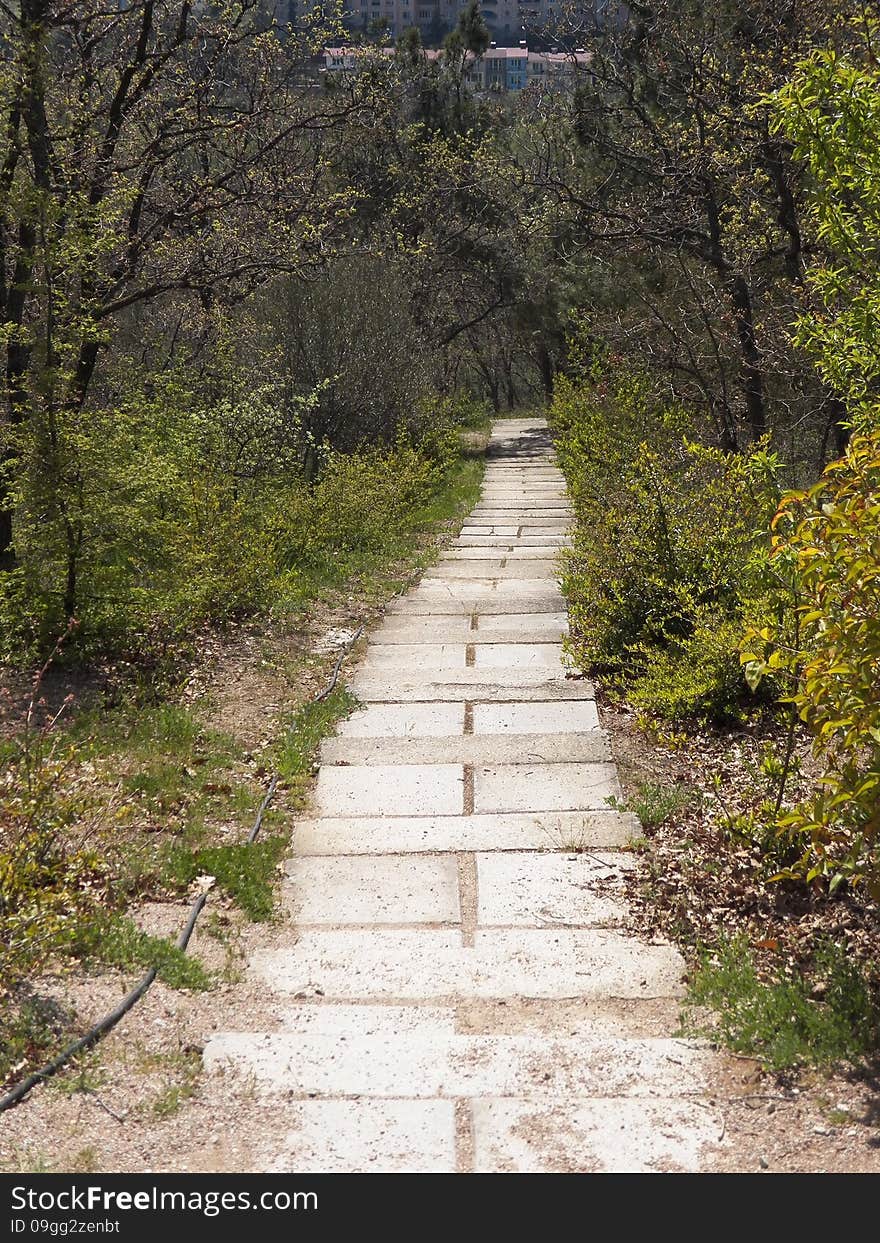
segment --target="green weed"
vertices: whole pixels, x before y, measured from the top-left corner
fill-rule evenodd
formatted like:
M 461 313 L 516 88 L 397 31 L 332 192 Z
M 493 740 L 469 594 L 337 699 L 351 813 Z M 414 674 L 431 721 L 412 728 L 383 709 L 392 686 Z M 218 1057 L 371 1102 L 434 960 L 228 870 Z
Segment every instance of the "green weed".
M 104 1084 L 105 1072 L 99 1064 L 94 1054 L 87 1054 L 76 1060 L 65 1069 L 64 1073 L 54 1076 L 47 1081 L 50 1089 L 64 1096 L 73 1096 L 80 1093 L 94 1093 Z
M 198 1054 L 179 1053 L 158 1056 L 154 1060 L 154 1065 L 161 1067 L 175 1076 L 157 1095 L 149 1105 L 149 1111 L 156 1119 L 166 1119 L 175 1115 L 183 1105 L 196 1094 L 201 1070 L 201 1061 Z
M 655 828 L 660 826 L 678 812 L 686 809 L 694 803 L 696 796 L 695 791 L 688 786 L 677 784 L 673 785 L 645 780 L 637 783 L 634 794 L 624 802 L 612 797 L 607 800 L 609 806 L 616 810 L 633 812 L 645 828 Z
M 337 722 L 351 713 L 357 705 L 357 699 L 343 686 L 338 686 L 323 701 L 307 703 L 295 712 L 286 722 L 277 753 L 277 766 L 280 777 L 293 789 L 295 795 L 301 795 L 310 776 L 320 743 L 324 737 L 331 733 Z
M 768 1070 L 783 1071 L 804 1064 L 821 1065 L 857 1061 L 880 1047 L 880 1007 L 875 986 L 841 948 L 826 942 L 817 949 L 813 973 L 808 977 L 786 974 L 781 968 L 771 979 L 761 979 L 748 943 L 740 937 L 722 943 L 714 953 L 704 952 L 690 987 L 687 1007 L 708 1007 L 717 1012 L 714 1029 L 725 1045 L 736 1052 L 756 1056 Z
M 6 998 L 0 1005 L 0 1084 L 10 1081 L 27 1065 L 43 1061 L 55 1047 L 59 1032 L 63 1030 L 70 1018 L 53 1001 L 39 996 L 29 996 L 23 999 Z
M 199 991 L 209 989 L 213 984 L 212 976 L 199 960 L 180 950 L 172 940 L 150 935 L 142 930 L 128 917 L 116 914 L 110 915 L 106 913 L 80 929 L 76 949 L 84 957 L 123 969 L 156 967 L 158 978 L 171 987 Z
M 287 836 L 273 836 L 259 839 L 252 844 L 244 843 L 205 847 L 193 851 L 175 842 L 162 853 L 163 877 L 171 883 L 185 889 L 197 876 L 209 875 L 214 877 L 219 888 L 232 898 L 253 921 L 265 921 L 271 918 L 274 909 L 273 888 L 277 873 L 277 866 L 287 847 Z

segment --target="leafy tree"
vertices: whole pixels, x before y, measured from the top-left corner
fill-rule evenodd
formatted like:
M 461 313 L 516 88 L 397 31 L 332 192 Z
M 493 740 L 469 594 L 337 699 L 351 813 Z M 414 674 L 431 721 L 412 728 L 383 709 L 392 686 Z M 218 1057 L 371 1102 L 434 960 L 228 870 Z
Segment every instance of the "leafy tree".
M 468 0 L 467 4 L 460 12 L 456 29 L 464 49 L 476 57 L 482 56 L 489 46 L 491 38 L 490 32 L 481 12 L 479 0 Z
M 771 564 L 791 583 L 795 598 L 795 638 L 771 616 L 747 634 L 742 659 L 753 682 L 782 669 L 790 676 L 792 709 L 814 734 L 819 773 L 813 794 L 780 819 L 779 830 L 801 844 L 800 859 L 790 872 L 808 879 L 827 878 L 832 886 L 867 877 L 874 895 L 880 893 L 880 657 L 880 405 L 877 382 L 880 372 L 880 264 L 875 243 L 880 225 L 880 159 L 876 139 L 880 110 L 880 81 L 875 52 L 878 26 L 870 20 L 860 27 L 858 50 L 847 55 L 834 47 L 814 54 L 776 98 L 779 127 L 794 141 L 813 178 L 811 200 L 818 233 L 833 250 L 829 261 L 811 266 L 807 283 L 819 307 L 802 314 L 796 334 L 851 417 L 853 434 L 843 454 L 812 488 L 786 495 L 774 522 Z
M 803 212 L 802 174 L 789 137 L 773 128 L 768 94 L 785 82 L 800 58 L 844 28 L 841 5 L 824 0 L 782 5 L 765 0 L 707 5 L 696 0 L 661 0 L 649 6 L 633 5 L 626 21 L 608 23 L 588 37 L 589 67 L 580 74 L 571 120 L 579 154 L 545 126 L 538 174 L 549 194 L 568 209 L 572 249 L 588 267 L 594 284 L 593 331 L 624 354 L 640 359 L 677 397 L 703 408 L 713 421 L 720 444 L 731 449 L 773 430 L 794 460 L 817 457 L 814 446 L 840 409 L 792 351 L 787 329 L 802 297 L 805 257 L 817 240 Z M 558 101 L 563 117 L 569 104 Z
M 45 491 L 46 519 L 59 525 L 68 549 L 63 604 L 72 615 L 77 605 L 77 562 L 83 534 L 75 513 L 78 476 L 75 445 L 106 349 L 138 309 L 180 295 L 203 309 L 235 303 L 279 271 L 299 271 L 338 231 L 346 208 L 340 199 L 323 191 L 321 133 L 339 119 L 326 104 L 295 88 L 307 46 L 266 31 L 258 0 L 236 0 L 218 10 L 179 0 L 144 0 L 110 9 L 94 0 L 73 7 L 50 0 L 24 0 L 18 9 L 2 9 L 0 31 L 6 55 L 0 77 L 0 260 L 0 341 L 5 351 L 5 491 L 0 497 L 0 551 L 9 551 L 13 537 L 12 502 L 26 484 L 19 472 L 28 455 Z

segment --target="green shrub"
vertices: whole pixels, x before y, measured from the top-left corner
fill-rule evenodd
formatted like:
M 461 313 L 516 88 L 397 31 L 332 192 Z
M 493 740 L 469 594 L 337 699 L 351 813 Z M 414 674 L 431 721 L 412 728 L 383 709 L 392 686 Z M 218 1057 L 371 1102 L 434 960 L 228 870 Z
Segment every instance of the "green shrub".
M 29 724 L 21 739 L 10 746 L 0 765 L 0 998 L 18 988 L 28 978 L 40 972 L 57 955 L 69 952 L 80 925 L 93 917 L 107 881 L 105 865 L 71 830 L 88 816 L 88 797 L 67 787 L 66 777 L 72 758 L 69 748 L 51 736 L 51 724 L 39 730 Z
M 760 975 L 747 941 L 742 937 L 722 943 L 715 953 L 704 952 L 689 989 L 688 1005 L 712 1007 L 718 1012 L 717 1029 L 726 1045 L 737 1052 L 758 1057 L 767 1069 L 781 1071 L 801 1065 L 855 1061 L 875 1051 L 880 1043 L 880 1013 L 875 986 L 841 948 L 828 942 L 817 947 L 811 975 L 789 974 L 780 969 L 767 979 Z
M 342 577 L 360 558 L 386 550 L 409 529 L 412 509 L 437 490 L 443 480 L 443 467 L 404 439 L 391 448 L 371 448 L 352 455 L 330 454 L 317 484 L 293 497 L 293 512 L 285 518 L 281 554 L 287 566 L 320 571 L 333 578 Z
M 740 621 L 708 610 L 694 615 L 692 633 L 684 638 L 669 638 L 664 646 L 645 646 L 633 655 L 633 669 L 627 694 L 629 702 L 642 717 L 671 721 L 701 716 L 720 721 L 730 716 L 742 701 L 745 684 L 739 658 L 739 644 L 742 626 Z
M 439 402 L 421 416 L 423 427 L 417 442 L 401 434 L 395 443 L 344 454 L 321 449 L 318 479 L 305 478 L 297 418 L 270 409 L 266 394 L 234 406 L 222 401 L 212 404 L 170 384 L 148 400 L 139 395 L 113 411 L 89 413 L 80 426 L 58 429 L 64 460 L 48 483 L 40 429 L 32 426 L 18 449 L 30 466 L 17 483 L 15 527 L 16 569 L 0 572 L 0 662 L 27 663 L 63 630 L 71 609 L 81 623 L 68 649 L 69 656 L 137 656 L 139 664 L 161 664 L 187 637 L 205 624 L 297 606 L 323 585 L 334 585 L 371 562 L 395 551 L 417 524 L 418 512 L 441 491 L 460 455 L 456 404 Z
M 569 601 L 572 651 L 580 665 L 601 670 L 628 695 L 644 715 L 671 718 L 690 716 L 722 717 L 736 710 L 746 688 L 738 664 L 738 633 L 751 597 L 761 590 L 762 545 L 754 533 L 765 527 L 776 501 L 776 460 L 760 448 L 747 455 L 730 455 L 699 442 L 688 414 L 678 408 L 658 406 L 638 377 L 624 376 L 614 381 L 601 377 L 560 383 L 550 413 L 577 517 L 573 546 L 564 559 L 563 587 Z
M 813 734 L 818 776 L 812 794 L 777 820 L 777 833 L 802 847 L 798 863 L 784 872 L 813 882 L 826 877 L 832 889 L 842 882 L 866 879 L 874 896 L 880 897 L 880 472 L 880 407 L 877 396 L 880 367 L 880 266 L 877 243 L 880 220 L 878 122 L 880 118 L 880 77 L 875 54 L 876 22 L 853 26 L 850 51 L 831 47 L 813 53 L 776 98 L 776 122 L 810 170 L 812 219 L 827 249 L 807 270 L 807 290 L 812 296 L 797 324 L 797 340 L 810 354 L 848 424 L 841 432 L 853 433 L 841 459 L 828 467 L 815 487 L 786 495 L 774 520 L 770 567 L 791 584 L 792 608 L 758 614 L 743 643 L 742 659 L 752 683 L 770 675 L 784 680 L 793 711 Z
M 772 617 L 748 631 L 741 658 L 753 682 L 784 669 L 793 683 L 789 698 L 800 719 L 811 729 L 819 772 L 813 794 L 779 819 L 780 832 L 803 840 L 803 852 L 797 865 L 787 872 L 807 878 L 828 877 L 833 888 L 843 880 L 867 876 L 874 890 L 880 891 L 880 573 L 880 433 L 854 436 L 843 458 L 827 468 L 818 484 L 809 490 L 786 494 L 775 518 L 771 560 L 784 563 L 792 577 L 797 600 L 794 637 Z
M 202 991 L 212 987 L 213 978 L 199 959 L 178 948 L 175 940 L 146 933 L 128 917 L 115 913 L 102 912 L 78 928 L 73 948 L 78 955 L 126 970 L 155 967 L 159 979 L 174 988 Z

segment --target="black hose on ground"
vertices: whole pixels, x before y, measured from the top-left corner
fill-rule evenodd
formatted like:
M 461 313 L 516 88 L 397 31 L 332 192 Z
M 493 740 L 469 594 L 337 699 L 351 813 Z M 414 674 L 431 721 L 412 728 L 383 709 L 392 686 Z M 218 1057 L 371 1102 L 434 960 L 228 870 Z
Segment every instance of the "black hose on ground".
M 0 1113 L 21 1102 L 35 1087 L 60 1071 L 77 1055 L 91 1048 L 131 1010 L 147 992 L 157 977 L 157 967 L 151 967 L 140 981 L 122 1000 L 118 1005 L 82 1036 L 72 1042 L 51 1061 L 22 1081 L 0 1098 Z M 186 951 L 200 913 L 207 902 L 208 891 L 199 894 L 192 904 L 187 921 L 177 940 L 177 949 Z M 312 701 L 321 702 L 331 694 L 337 683 L 343 661 L 365 629 L 362 625 L 339 654 L 327 686 Z M 274 774 L 259 808 L 252 828 L 246 840 L 247 845 L 253 844 L 259 834 L 265 814 L 277 790 L 278 774 Z

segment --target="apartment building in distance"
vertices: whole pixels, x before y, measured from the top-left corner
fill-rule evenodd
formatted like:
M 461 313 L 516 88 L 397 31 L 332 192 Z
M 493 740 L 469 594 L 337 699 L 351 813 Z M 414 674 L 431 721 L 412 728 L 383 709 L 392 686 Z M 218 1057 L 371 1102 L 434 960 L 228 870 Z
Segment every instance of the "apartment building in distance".
M 534 42 L 546 33 L 551 43 L 567 31 L 574 35 L 605 21 L 615 20 L 615 15 L 624 10 L 621 0 L 482 0 L 481 11 L 497 47 L 516 47 L 525 36 Z M 426 47 L 439 46 L 447 33 L 456 25 L 465 0 L 343 0 L 343 22 L 351 33 L 371 33 L 383 28 L 391 41 L 410 28 L 418 27 Z M 296 24 L 320 7 L 320 0 L 276 0 L 276 12 L 282 21 Z
M 465 82 L 473 91 L 502 93 L 521 91 L 532 82 L 542 82 L 550 86 L 563 86 L 570 82 L 577 71 L 585 68 L 589 61 L 589 56 L 583 52 L 551 52 L 531 51 L 523 40 L 515 47 L 497 47 L 493 43 L 481 57 L 468 56 L 465 71 Z M 324 71 L 328 73 L 354 72 L 367 50 L 361 47 L 331 47 L 324 50 Z M 396 51 L 392 46 L 380 49 L 369 49 L 374 53 L 378 50 L 384 55 L 393 56 Z M 426 49 L 424 53 L 428 59 L 435 59 L 441 55 L 440 50 Z

